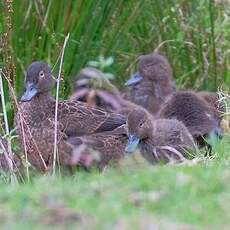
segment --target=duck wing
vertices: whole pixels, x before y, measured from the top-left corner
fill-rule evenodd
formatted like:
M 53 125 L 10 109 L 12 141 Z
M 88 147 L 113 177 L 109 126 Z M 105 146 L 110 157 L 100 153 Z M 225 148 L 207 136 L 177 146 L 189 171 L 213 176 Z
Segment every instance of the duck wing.
M 126 117 L 122 115 L 114 113 L 107 112 L 101 109 L 97 108 L 93 108 L 89 106 L 85 103 L 76 101 L 67 101 L 59 103 L 59 109 L 58 120 L 63 126 L 64 131 L 66 135 L 70 137 L 73 136 L 79 136 L 102 132 L 106 131 L 110 131 L 126 123 Z
M 124 130 L 121 126 L 113 131 L 111 131 L 94 134 L 86 136 L 76 137 L 72 137 L 67 140 L 67 142 L 71 144 L 72 146 L 76 147 L 80 145 L 85 145 L 86 147 L 91 149 L 100 153 L 100 158 L 97 165 L 101 168 L 105 167 L 107 165 L 112 161 L 114 160 L 118 160 L 123 157 L 123 153 L 127 144 L 128 139 L 126 134 L 126 130 Z M 90 152 L 93 156 L 94 152 L 91 152 L 93 151 L 86 151 L 82 153 L 88 155 L 89 153 Z

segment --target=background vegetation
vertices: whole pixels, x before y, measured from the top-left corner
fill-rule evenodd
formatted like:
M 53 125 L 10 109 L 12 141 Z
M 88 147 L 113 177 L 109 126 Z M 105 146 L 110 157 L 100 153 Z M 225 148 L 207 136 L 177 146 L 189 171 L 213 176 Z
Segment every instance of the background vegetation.
M 19 98 L 23 90 L 24 73 L 28 65 L 35 60 L 44 60 L 54 67 L 56 74 L 58 69 L 57 64 L 65 35 L 70 32 L 70 38 L 66 47 L 63 70 L 64 82 L 62 82 L 61 97 L 66 99 L 71 93 L 71 83 L 78 71 L 87 65 L 89 61 L 97 59 L 100 55 L 114 57 L 114 64 L 105 70 L 115 75 L 115 81 L 122 90 L 122 84 L 136 69 L 136 62 L 139 55 L 157 51 L 166 55 L 172 65 L 176 82 L 182 88 L 213 90 L 221 88 L 228 92 L 230 83 L 230 0 L 144 0 L 140 1 L 136 0 L 86 0 L 61 1 L 49 0 L 0 0 L 0 66 L 13 85 Z M 115 228 L 135 226 L 139 228 L 158 224 L 164 228 L 191 227 L 196 228 L 202 226 L 214 228 L 218 226 L 229 226 L 228 204 L 230 191 L 229 182 L 229 134 L 214 146 L 214 155 L 209 159 L 200 159 L 191 166 L 160 166 L 155 168 L 145 165 L 134 166 L 126 165 L 120 169 L 112 169 L 103 174 L 78 172 L 75 178 L 56 178 L 50 185 L 50 178 L 46 176 L 39 179 L 35 177 L 34 184 L 26 183 L 13 187 L 2 182 L 0 196 L 0 217 L 2 226 L 20 227 L 30 227 L 39 224 L 59 224 L 58 219 L 65 225 L 76 223 L 89 227 L 91 223 L 106 228 L 113 226 Z M 6 80 L 4 86 L 7 99 L 7 107 L 12 129 L 13 109 Z M 18 226 L 13 223 L 20 218 Z
M 0 23 L 1 38 L 3 42 L 1 49 L 1 67 L 7 70 L 10 64 L 6 62 L 11 55 L 14 71 L 15 87 L 20 94 L 23 88 L 24 71 L 33 60 L 45 60 L 53 67 L 57 61 L 65 35 L 69 32 L 70 37 L 66 50 L 63 72 L 66 80 L 63 85 L 62 96 L 66 97 L 70 92 L 71 81 L 79 70 L 86 65 L 88 61 L 94 60 L 100 55 L 113 56 L 115 60 L 114 65 L 108 70 L 116 75 L 116 82 L 123 83 L 136 69 L 136 60 L 139 55 L 148 53 L 157 50 L 165 54 L 169 59 L 173 67 L 175 79 L 184 87 L 190 87 L 194 89 L 209 89 L 214 90 L 223 83 L 230 84 L 229 67 L 230 11 L 230 3 L 226 0 L 195 0 L 191 1 L 177 0 L 164 0 L 160 1 L 154 0 L 134 1 L 119 0 L 115 1 L 95 0 L 55 1 L 51 0 L 47 1 L 43 0 L 24 1 L 14 0 L 11 7 L 11 1 L 1 1 L 1 13 L 3 17 Z M 12 17 L 11 21 L 8 17 Z

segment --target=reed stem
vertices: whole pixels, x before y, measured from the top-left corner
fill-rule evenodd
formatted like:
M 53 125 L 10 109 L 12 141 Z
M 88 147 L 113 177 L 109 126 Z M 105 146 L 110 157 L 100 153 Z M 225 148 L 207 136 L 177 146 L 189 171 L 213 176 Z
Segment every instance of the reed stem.
M 63 63 L 65 49 L 67 42 L 69 38 L 69 32 L 65 38 L 62 51 L 61 58 L 60 62 L 58 75 L 57 82 L 56 96 L 55 111 L 55 121 L 54 138 L 54 145 L 53 162 L 53 166 L 52 175 L 55 176 L 56 161 L 57 157 L 57 138 L 58 120 L 57 122 L 58 114 L 58 110 L 59 92 L 61 76 L 61 72 Z

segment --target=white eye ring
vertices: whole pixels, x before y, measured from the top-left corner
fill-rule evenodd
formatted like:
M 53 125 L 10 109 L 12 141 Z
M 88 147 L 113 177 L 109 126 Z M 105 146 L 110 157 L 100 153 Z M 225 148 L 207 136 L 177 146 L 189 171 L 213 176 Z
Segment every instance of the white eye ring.
M 39 73 L 39 77 L 42 78 L 45 76 L 43 71 L 40 71 Z

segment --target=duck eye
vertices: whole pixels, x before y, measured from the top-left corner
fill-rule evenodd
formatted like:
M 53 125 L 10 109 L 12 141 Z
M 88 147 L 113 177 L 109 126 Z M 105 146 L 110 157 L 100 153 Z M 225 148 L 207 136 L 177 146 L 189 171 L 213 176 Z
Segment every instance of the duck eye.
M 142 128 L 144 123 L 142 121 L 139 125 L 140 128 Z
M 39 73 L 39 77 L 42 78 L 45 76 L 43 71 L 40 71 Z

